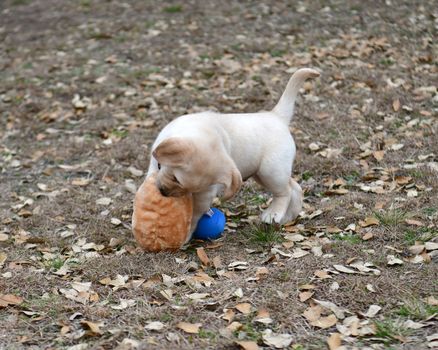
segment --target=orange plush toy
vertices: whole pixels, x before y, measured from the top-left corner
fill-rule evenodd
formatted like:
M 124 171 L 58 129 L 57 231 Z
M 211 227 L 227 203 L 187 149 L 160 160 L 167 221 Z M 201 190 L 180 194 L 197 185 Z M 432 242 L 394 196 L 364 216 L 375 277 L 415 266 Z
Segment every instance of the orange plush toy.
M 132 227 L 134 236 L 140 246 L 146 251 L 155 252 L 165 250 L 178 250 L 186 241 L 188 237 L 192 218 L 193 210 L 192 195 L 181 197 L 166 197 L 162 196 L 156 185 L 155 176 L 150 176 L 145 180 L 136 193 L 134 201 L 134 209 L 132 219 Z

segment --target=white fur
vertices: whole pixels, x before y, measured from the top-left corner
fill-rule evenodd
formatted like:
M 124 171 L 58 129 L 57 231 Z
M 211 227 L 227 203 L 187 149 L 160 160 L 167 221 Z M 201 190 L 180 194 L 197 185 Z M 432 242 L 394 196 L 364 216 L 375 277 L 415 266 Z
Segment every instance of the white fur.
M 225 114 L 206 112 L 181 116 L 170 123 L 160 132 L 152 147 L 153 152 L 164 140 L 175 137 L 185 140 L 191 140 L 196 146 L 196 153 L 191 156 L 195 157 L 204 152 L 211 152 L 208 156 L 212 163 L 217 159 L 230 158 L 240 173 L 243 180 L 252 177 L 273 194 L 273 200 L 269 207 L 262 213 L 261 220 L 267 223 L 285 223 L 297 217 L 302 207 L 302 191 L 300 186 L 291 178 L 292 168 L 296 150 L 294 141 L 289 131 L 289 123 L 293 115 L 295 100 L 300 87 L 305 80 L 320 75 L 316 70 L 305 68 L 294 73 L 278 103 L 272 111 L 255 113 Z M 213 200 L 224 186 L 220 185 L 215 177 L 201 167 L 195 170 L 195 177 L 199 177 L 199 190 L 192 191 L 194 198 L 194 211 L 192 227 L 193 231 L 199 218 L 208 210 Z M 187 169 L 183 166 L 173 168 L 166 165 L 166 172 L 173 171 L 183 184 L 188 176 L 188 170 L 193 178 L 193 169 Z M 155 172 L 159 172 L 157 160 L 151 156 L 151 161 L 148 176 Z

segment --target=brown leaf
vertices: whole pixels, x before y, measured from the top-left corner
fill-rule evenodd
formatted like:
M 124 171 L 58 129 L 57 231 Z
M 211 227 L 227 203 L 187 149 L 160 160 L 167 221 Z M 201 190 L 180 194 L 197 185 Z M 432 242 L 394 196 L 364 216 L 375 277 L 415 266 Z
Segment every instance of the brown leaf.
M 424 223 L 420 221 L 412 219 L 406 219 L 405 221 L 408 225 L 419 226 L 424 226 Z
M 366 241 L 372 239 L 374 236 L 372 232 L 368 232 L 362 236 L 362 240 Z
M 322 317 L 314 321 L 310 322 L 310 323 L 312 326 L 324 329 L 329 328 L 333 326 L 337 323 L 337 319 L 335 315 L 333 314 L 330 315 L 326 317 Z
M 314 293 L 313 292 L 305 291 L 307 292 L 302 292 L 299 294 L 299 298 L 301 302 L 305 302 L 306 301 L 312 297 Z
M 330 350 L 334 350 L 338 349 L 341 345 L 341 334 L 339 333 L 332 333 L 328 339 L 327 338 L 327 342 L 329 349 Z
M 241 304 L 237 304 L 235 307 L 238 311 L 245 315 L 249 314 L 251 311 L 251 304 L 247 303 L 239 303 Z
M 184 322 L 180 322 L 175 326 L 178 328 L 182 330 L 187 333 L 194 334 L 200 333 L 199 332 L 199 330 L 202 325 L 201 323 L 195 323 L 195 324 Z
M 200 247 L 196 249 L 197 255 L 201 262 L 206 266 L 208 266 L 210 264 L 210 260 L 207 255 L 203 247 Z
M 102 332 L 100 328 L 101 327 L 103 326 L 103 322 L 97 322 L 99 323 L 87 321 L 81 321 L 82 326 L 85 328 L 90 330 L 93 335 L 102 335 Z
M 220 256 L 215 256 L 212 261 L 213 262 L 213 266 L 217 269 L 221 269 L 219 268 L 223 267 L 222 262 Z
M 23 298 L 20 297 L 12 294 L 0 294 L 0 308 L 6 307 L 9 305 L 18 305 L 22 303 L 23 302 Z
M 374 217 L 366 217 L 364 221 L 360 221 L 359 223 L 361 227 L 367 227 L 375 225 L 379 225 L 380 223 L 378 219 Z
M 374 158 L 378 161 L 379 161 L 383 160 L 385 152 L 384 150 L 379 150 L 381 151 L 374 151 L 373 154 Z
M 235 313 L 232 309 L 227 309 L 222 317 L 223 319 L 229 321 L 227 322 L 231 322 L 234 319 Z
M 401 105 L 400 104 L 400 100 L 398 99 L 394 99 L 396 100 L 393 100 L 392 106 L 394 111 L 396 112 L 399 111 Z
M 236 341 L 236 345 L 237 344 L 244 350 L 256 350 L 260 349 L 256 342 L 252 341 Z

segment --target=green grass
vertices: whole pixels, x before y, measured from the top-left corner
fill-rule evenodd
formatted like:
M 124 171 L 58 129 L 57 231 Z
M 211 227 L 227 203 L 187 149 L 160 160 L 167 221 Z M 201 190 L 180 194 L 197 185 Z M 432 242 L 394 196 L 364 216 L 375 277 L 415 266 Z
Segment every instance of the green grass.
M 438 306 L 429 305 L 417 299 L 412 299 L 406 301 L 396 312 L 397 315 L 417 320 L 424 320 L 433 315 L 438 314 Z
M 347 242 L 351 244 L 360 244 L 362 241 L 361 237 L 357 236 L 359 235 L 352 234 L 339 233 L 331 235 L 332 238 L 337 241 L 342 241 Z
M 404 221 L 407 217 L 408 216 L 406 212 L 399 209 L 393 209 L 383 212 L 374 212 L 375 217 L 376 217 L 383 226 L 390 227 L 394 227 L 404 222 Z
M 313 177 L 313 173 L 312 173 L 309 171 L 304 171 L 306 172 L 302 173 L 302 178 L 305 182 L 306 181 Z
M 111 131 L 111 136 L 117 137 L 120 138 L 124 138 L 128 135 L 128 131 L 126 130 L 119 130 L 115 129 Z
M 266 246 L 273 245 L 277 243 L 281 243 L 284 240 L 281 234 L 274 225 L 270 225 L 261 223 L 259 224 L 253 225 L 246 229 L 244 233 L 247 237 L 249 237 L 251 242 L 260 244 Z
M 416 230 L 412 229 L 407 229 L 404 233 L 404 237 L 403 235 L 404 242 L 408 245 L 414 245 L 416 241 L 423 242 L 423 243 L 428 241 L 437 236 L 438 236 L 438 231 L 425 227 L 423 227 Z
M 375 338 L 380 338 L 386 346 L 395 342 L 401 342 L 397 337 L 403 337 L 408 335 L 411 333 L 410 330 L 402 326 L 401 320 L 386 319 L 382 321 L 373 321 L 376 328 L 376 331 L 374 335 Z
M 181 5 L 172 5 L 164 8 L 163 11 L 167 13 L 178 13 L 182 12 L 183 9 Z
M 257 342 L 261 341 L 262 337 L 261 333 L 255 329 L 253 325 L 249 323 L 243 325 L 240 329 L 234 332 L 235 337 L 240 340 L 251 340 Z
M 423 213 L 426 215 L 430 216 L 434 215 L 437 211 L 438 209 L 430 207 L 426 208 L 423 208 Z
M 218 334 L 212 331 L 203 329 L 201 328 L 199 331 L 198 336 L 201 338 L 203 338 L 211 340 L 216 340 L 216 339 L 218 336 Z
M 273 57 L 279 57 L 283 56 L 286 52 L 285 50 L 275 50 L 275 49 L 270 51 L 270 55 Z

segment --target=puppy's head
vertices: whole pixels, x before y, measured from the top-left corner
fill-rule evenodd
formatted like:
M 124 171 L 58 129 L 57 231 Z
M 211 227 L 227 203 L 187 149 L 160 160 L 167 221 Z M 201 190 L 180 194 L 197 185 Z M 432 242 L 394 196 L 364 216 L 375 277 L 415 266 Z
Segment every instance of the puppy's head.
M 234 163 L 225 153 L 217 150 L 215 146 L 191 139 L 176 137 L 171 137 L 161 142 L 155 149 L 152 154 L 159 164 L 159 169 L 157 177 L 157 184 L 161 193 L 165 196 L 172 196 L 176 197 L 185 195 L 189 193 L 195 193 L 205 191 L 212 185 L 217 184 L 221 184 L 225 186 L 224 195 L 225 199 L 231 198 L 240 188 L 242 181 L 241 176 Z

